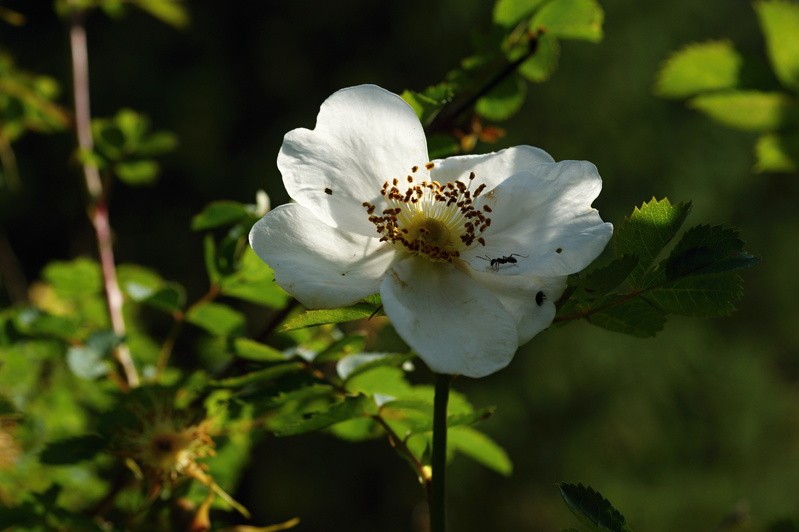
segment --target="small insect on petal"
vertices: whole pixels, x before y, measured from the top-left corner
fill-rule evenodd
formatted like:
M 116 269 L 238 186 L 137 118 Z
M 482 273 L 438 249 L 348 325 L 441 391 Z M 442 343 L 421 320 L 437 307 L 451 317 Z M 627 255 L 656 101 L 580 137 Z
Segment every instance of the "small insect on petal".
M 330 188 L 325 188 L 324 191 L 327 195 L 332 195 L 333 193 L 332 189 Z
M 541 306 L 544 302 L 546 300 L 546 296 L 543 291 L 538 291 L 535 297 L 535 301 L 538 306 Z

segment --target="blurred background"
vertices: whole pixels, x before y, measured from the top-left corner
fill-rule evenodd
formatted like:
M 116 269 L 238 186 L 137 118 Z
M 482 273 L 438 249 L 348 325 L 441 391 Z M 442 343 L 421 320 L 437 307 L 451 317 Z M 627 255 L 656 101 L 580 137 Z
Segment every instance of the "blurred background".
M 660 336 L 642 341 L 575 322 L 543 333 L 522 349 L 508 369 L 480 381 L 460 379 L 454 383 L 476 406 L 497 405 L 497 413 L 480 427 L 506 448 L 516 467 L 508 479 L 463 458 L 451 463 L 449 484 L 451 530 L 557 530 L 577 524 L 559 497 L 556 482 L 584 482 L 598 489 L 641 531 L 711 530 L 739 515 L 745 529 L 760 530 L 778 517 L 796 516 L 799 488 L 799 310 L 798 181 L 796 175 L 756 175 L 753 170 L 753 135 L 724 128 L 677 103 L 653 96 L 656 70 L 671 53 L 688 43 L 729 37 L 743 54 L 765 63 L 764 45 L 751 4 L 743 0 L 600 1 L 605 10 L 605 39 L 599 44 L 563 41 L 559 68 L 549 82 L 530 86 L 524 109 L 503 126 L 509 134 L 496 145 L 477 145 L 476 153 L 522 143 L 543 147 L 557 159 L 585 159 L 597 164 L 605 184 L 597 205 L 604 219 L 619 225 L 631 209 L 654 196 L 694 203 L 688 225 L 704 222 L 736 226 L 762 264 L 745 274 L 745 295 L 732 318 L 706 320 L 671 317 Z M 257 189 L 266 189 L 275 205 L 288 201 L 275 162 L 284 133 L 296 127 L 312 127 L 322 100 L 341 87 L 372 82 L 397 93 L 434 84 L 473 51 L 472 38 L 490 28 L 492 3 L 487 0 L 408 0 L 401 2 L 276 0 L 267 2 L 192 2 L 190 27 L 178 31 L 136 10 L 117 22 L 96 11 L 88 20 L 93 116 L 110 116 L 123 106 L 148 114 L 155 128 L 176 132 L 180 145 L 162 159 L 163 173 L 156 185 L 139 189 L 116 183 L 110 200 L 118 262 L 138 262 L 188 286 L 190 301 L 204 293 L 207 282 L 202 260 L 202 235 L 189 230 L 190 219 L 210 201 L 225 198 L 253 204 Z M 355 445 L 316 434 L 284 439 L 269 437 L 260 441 L 236 496 L 263 523 L 302 517 L 299 530 L 412 531 L 425 498 L 411 471 L 383 440 Z M 85 197 L 71 133 L 23 136 L 14 146 L 21 180 L 19 189 L 0 188 L 0 225 L 27 283 L 35 280 L 47 262 L 94 255 L 94 237 L 85 212 Z M 25 26 L 0 25 L 0 45 L 14 57 L 18 68 L 52 76 L 62 82 L 61 104 L 71 108 L 68 40 L 65 23 L 54 14 L 51 2 L 1 2 L 27 16 Z M 415 381 L 432 383 L 432 376 L 420 366 Z

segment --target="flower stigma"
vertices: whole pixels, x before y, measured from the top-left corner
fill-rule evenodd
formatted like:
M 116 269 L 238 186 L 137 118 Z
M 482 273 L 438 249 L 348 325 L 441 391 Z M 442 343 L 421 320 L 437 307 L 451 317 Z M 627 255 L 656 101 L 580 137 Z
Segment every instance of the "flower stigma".
M 468 185 L 460 181 L 453 181 L 442 184 L 437 181 L 416 181 L 413 175 L 419 168 L 415 166 L 406 178 L 408 186 L 402 191 L 399 178 L 384 182 L 380 194 L 385 198 L 386 206 L 378 215 L 376 205 L 367 201 L 362 204 L 366 209 L 369 221 L 374 224 L 381 240 L 403 247 L 412 254 L 423 255 L 435 262 L 451 262 L 476 242 L 485 247 L 485 239 L 481 235 L 491 225 L 491 219 L 486 215 L 492 211 L 486 204 L 481 208 L 475 207 L 475 201 L 487 187 L 481 183 L 474 191 L 470 190 L 476 174 L 472 171 L 468 178 Z M 433 168 L 434 162 L 424 166 L 429 170 Z

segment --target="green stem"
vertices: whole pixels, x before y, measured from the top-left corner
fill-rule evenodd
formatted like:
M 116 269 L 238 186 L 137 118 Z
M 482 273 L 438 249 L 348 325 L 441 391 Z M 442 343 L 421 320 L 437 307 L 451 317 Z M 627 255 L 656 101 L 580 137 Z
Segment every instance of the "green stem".
M 435 388 L 432 463 L 432 484 L 429 497 L 430 525 L 431 532 L 445 532 L 446 528 L 445 495 L 445 487 L 447 447 L 447 406 L 450 386 L 453 376 L 444 374 L 437 374 Z

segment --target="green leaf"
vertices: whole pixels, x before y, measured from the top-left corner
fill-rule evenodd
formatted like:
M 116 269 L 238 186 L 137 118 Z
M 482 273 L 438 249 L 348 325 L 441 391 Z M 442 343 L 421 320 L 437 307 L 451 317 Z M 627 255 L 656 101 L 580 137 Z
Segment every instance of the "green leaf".
M 513 469 L 513 465 L 506 451 L 486 435 L 469 426 L 456 426 L 448 429 L 448 442 L 452 449 L 468 456 L 488 468 L 505 476 L 511 476 Z
M 601 295 L 617 287 L 624 282 L 635 269 L 639 262 L 639 258 L 632 255 L 626 255 L 613 260 L 610 264 L 592 271 L 581 280 L 579 281 L 579 285 L 589 292 L 596 292 Z
M 530 29 L 535 32 L 542 29 L 547 33 L 561 39 L 577 39 L 598 42 L 602 40 L 603 36 L 602 26 L 604 18 L 604 13 L 599 3 L 594 0 L 558 0 L 547 3 L 537 11 L 530 24 Z
M 102 279 L 99 265 L 95 261 L 83 258 L 79 258 L 69 262 L 53 262 L 47 265 L 43 272 L 44 279 L 50 283 L 57 294 L 68 299 L 81 299 L 87 296 L 100 294 L 102 290 Z
M 71 346 L 67 352 L 67 363 L 71 371 L 78 377 L 89 380 L 94 380 L 107 374 L 110 369 L 109 364 L 113 349 L 121 343 L 121 338 L 111 331 L 93 332 L 84 345 Z
M 150 15 L 167 24 L 179 29 L 186 27 L 189 23 L 189 15 L 183 4 L 183 0 L 133 0 L 133 4 Z
M 660 96 L 670 98 L 682 98 L 704 92 L 734 88 L 738 86 L 743 60 L 735 50 L 731 42 L 727 40 L 722 40 L 688 45 L 671 56 L 664 64 L 659 71 L 656 84 L 656 93 Z
M 210 302 L 192 307 L 188 312 L 186 316 L 187 321 L 204 329 L 213 335 L 224 336 L 243 333 L 246 321 L 244 315 L 223 304 Z
M 345 382 L 352 377 L 377 367 L 390 366 L 397 367 L 402 365 L 416 356 L 412 352 L 404 355 L 393 353 L 354 353 L 346 356 L 338 361 L 336 368 L 339 377 Z
M 609 330 L 643 338 L 655 336 L 662 329 L 666 319 L 662 311 L 654 307 L 649 303 L 639 298 L 634 298 L 622 303 L 605 306 L 598 304 L 598 310 L 592 313 L 588 317 L 589 322 L 595 325 Z M 608 298 L 612 300 L 617 295 L 611 294 Z
M 799 3 L 782 0 L 764 0 L 754 4 L 766 41 L 769 58 L 779 80 L 787 87 L 794 89 L 799 89 L 799 40 L 796 35 L 799 30 Z
M 623 515 L 611 505 L 609 501 L 591 487 L 587 486 L 561 483 L 559 487 L 562 498 L 574 515 L 585 525 L 594 530 L 599 530 L 611 532 L 631 532 Z
M 163 131 L 157 131 L 143 138 L 139 144 L 136 152 L 139 156 L 146 157 L 150 157 L 162 154 L 174 150 L 178 143 L 177 136 L 171 132 Z
M 24 334 L 35 336 L 52 336 L 70 341 L 77 340 L 80 335 L 79 330 L 80 324 L 74 319 L 66 317 L 51 315 L 35 308 L 23 308 L 15 317 L 15 326 Z
M 216 380 L 210 382 L 214 386 L 228 388 L 237 388 L 276 379 L 285 375 L 302 371 L 304 367 L 303 363 L 298 361 L 289 361 L 239 376 Z
M 273 270 L 259 258 L 251 248 L 247 245 L 236 270 L 233 274 L 221 278 L 219 282 L 221 294 L 272 308 L 280 308 L 284 307 L 290 296 L 275 282 Z
M 166 312 L 176 312 L 183 308 L 186 299 L 185 290 L 181 285 L 173 282 L 166 282 L 155 272 L 137 265 L 120 265 L 118 269 L 119 283 L 124 293 L 132 300 Z
M 278 436 L 290 436 L 323 429 L 340 422 L 352 419 L 373 415 L 377 413 L 377 407 L 371 398 L 363 395 L 349 396 L 342 401 L 327 405 L 324 409 L 313 412 L 288 415 L 274 418 L 269 424 L 269 428 Z
M 365 337 L 360 334 L 347 335 L 333 342 L 317 354 L 312 360 L 316 363 L 333 362 L 352 354 L 362 351 L 365 344 Z
M 548 0 L 497 0 L 494 6 L 493 13 L 493 19 L 496 24 L 507 27 L 512 27 L 530 15 L 542 4 Z
M 79 462 L 91 459 L 104 450 L 107 444 L 106 440 L 98 435 L 91 434 L 81 436 L 66 438 L 49 443 L 42 451 L 39 458 L 41 463 L 51 465 L 70 465 Z
M 422 92 L 406 90 L 400 95 L 413 109 L 423 124 L 429 123 L 443 106 L 447 104 L 453 98 L 454 94 L 452 87 L 447 83 L 442 83 L 429 87 Z
M 644 298 L 664 311 L 670 313 L 688 316 L 708 317 L 730 315 L 735 309 L 733 302 L 741 298 L 743 294 L 742 279 L 736 275 L 714 275 L 708 276 L 689 277 L 670 282 L 664 285 L 647 291 Z
M 784 93 L 778 92 L 766 92 L 751 90 L 741 90 L 699 95 L 689 100 L 688 105 L 724 125 L 741 130 L 759 132 L 774 131 L 786 127 L 795 127 L 799 122 L 799 106 L 794 98 Z
M 349 307 L 334 309 L 308 310 L 291 318 L 284 323 L 281 329 L 283 332 L 302 328 L 325 324 L 332 324 L 370 318 L 380 307 L 380 305 L 365 301 Z
M 653 263 L 681 227 L 691 207 L 690 203 L 672 205 L 667 198 L 660 200 L 653 198 L 648 203 L 644 203 L 640 208 L 636 207 L 631 215 L 627 217 L 616 231 L 614 239 L 615 251 L 616 256 L 632 255 L 640 259 L 632 272 L 631 277 L 634 282 L 640 281 L 646 271 Z
M 192 218 L 191 229 L 197 231 L 202 231 L 230 225 L 237 223 L 250 217 L 250 212 L 244 204 L 237 202 L 225 200 L 211 202 L 204 210 Z
M 235 354 L 239 357 L 248 360 L 263 362 L 278 362 L 285 361 L 286 357 L 283 353 L 272 347 L 247 338 L 236 338 L 233 343 Z
M 139 160 L 135 161 L 129 161 L 117 163 L 114 167 L 115 174 L 125 183 L 132 186 L 138 186 L 149 185 L 154 184 L 160 171 L 160 166 L 156 161 L 150 160 Z
M 538 41 L 535 53 L 528 59 L 519 66 L 518 71 L 523 77 L 532 82 L 542 82 L 548 80 L 556 70 L 560 53 L 560 46 L 557 39 L 554 36 L 544 33 L 538 36 Z
M 796 172 L 799 168 L 799 134 L 793 133 L 780 134 L 773 133 L 763 135 L 758 139 L 755 145 L 755 153 L 756 161 L 755 168 L 757 172 Z
M 484 96 L 477 100 L 475 107 L 475 112 L 487 120 L 498 121 L 506 120 L 516 113 L 520 109 L 524 102 L 527 90 L 527 85 L 520 75 L 515 74 L 508 77 L 491 90 Z
M 759 263 L 759 259 L 750 255 L 743 250 L 744 244 L 740 239 L 736 231 L 718 226 L 699 225 L 688 230 L 673 249 L 668 258 L 660 268 L 670 280 L 687 275 L 703 275 L 734 272 L 738 270 L 752 267 Z

